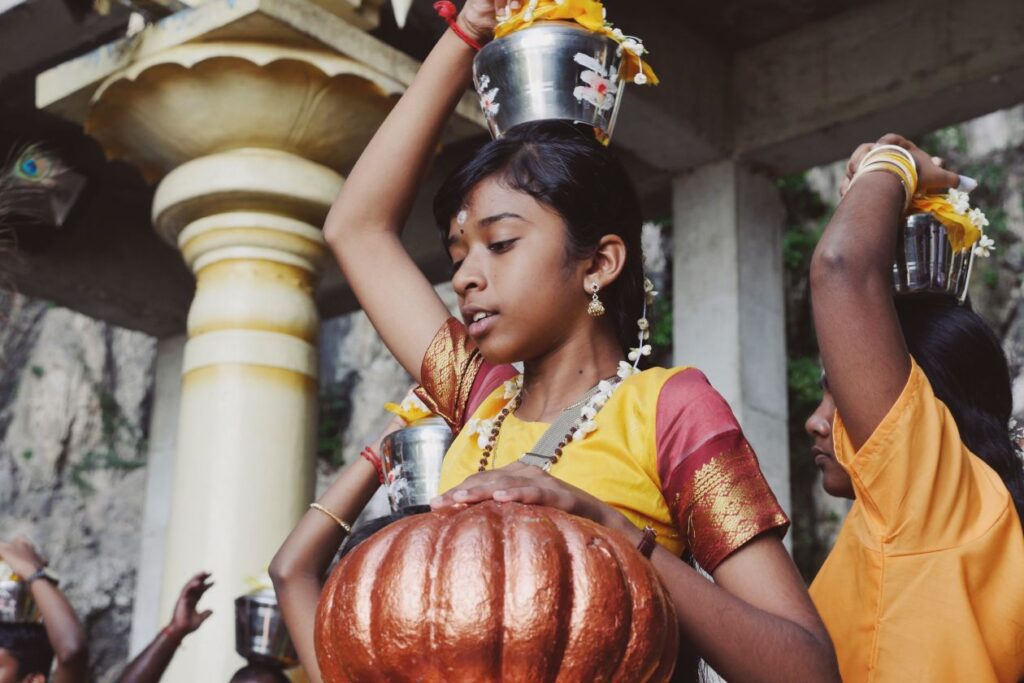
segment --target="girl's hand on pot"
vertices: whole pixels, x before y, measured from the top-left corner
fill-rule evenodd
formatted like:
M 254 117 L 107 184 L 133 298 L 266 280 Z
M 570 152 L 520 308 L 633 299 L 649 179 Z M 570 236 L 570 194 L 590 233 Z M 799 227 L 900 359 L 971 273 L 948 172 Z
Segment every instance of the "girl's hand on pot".
M 517 462 L 502 468 L 472 475 L 462 483 L 431 502 L 431 506 L 434 510 L 455 505 L 473 504 L 489 500 L 548 506 L 594 521 L 605 526 L 617 526 L 626 519 L 613 508 L 583 490 L 566 483 L 536 467 Z

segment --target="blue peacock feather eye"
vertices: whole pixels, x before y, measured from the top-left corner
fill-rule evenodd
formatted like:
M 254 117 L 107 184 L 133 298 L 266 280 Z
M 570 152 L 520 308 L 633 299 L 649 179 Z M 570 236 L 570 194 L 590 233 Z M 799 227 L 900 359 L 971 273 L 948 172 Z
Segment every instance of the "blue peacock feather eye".
M 22 172 L 31 177 L 35 177 L 39 172 L 39 167 L 37 163 L 34 159 L 27 159 L 22 162 L 21 168 Z

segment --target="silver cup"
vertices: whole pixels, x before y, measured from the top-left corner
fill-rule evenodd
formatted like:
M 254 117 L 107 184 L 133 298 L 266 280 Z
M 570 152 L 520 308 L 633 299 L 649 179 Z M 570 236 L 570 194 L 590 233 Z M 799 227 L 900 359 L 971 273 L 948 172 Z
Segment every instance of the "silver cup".
M 437 495 L 443 459 L 453 439 L 452 431 L 441 418 L 431 417 L 419 420 L 408 427 L 394 432 L 385 437 L 381 445 L 381 456 L 390 505 L 393 512 L 406 512 L 418 507 L 429 505 L 429 501 Z
M 610 137 L 613 131 L 625 85 L 620 73 L 622 54 L 619 44 L 610 38 L 592 33 L 573 22 L 543 21 L 490 42 L 478 54 L 473 63 L 474 82 L 491 135 L 497 139 L 515 125 L 529 121 L 553 119 L 582 123 L 592 126 Z
M 236 652 L 249 661 L 261 661 L 279 665 L 283 668 L 290 668 L 298 664 L 298 657 L 285 626 L 274 592 L 271 588 L 241 596 L 235 600 L 236 632 Z
M 20 580 L 5 578 L 0 581 L 0 623 L 30 623 L 39 622 L 40 616 L 37 607 L 27 584 Z
M 894 288 L 898 294 L 930 293 L 949 294 L 961 302 L 965 300 L 974 257 L 972 248 L 954 252 L 948 238 L 946 227 L 928 212 L 908 215 L 898 238 L 897 257 L 893 267 Z

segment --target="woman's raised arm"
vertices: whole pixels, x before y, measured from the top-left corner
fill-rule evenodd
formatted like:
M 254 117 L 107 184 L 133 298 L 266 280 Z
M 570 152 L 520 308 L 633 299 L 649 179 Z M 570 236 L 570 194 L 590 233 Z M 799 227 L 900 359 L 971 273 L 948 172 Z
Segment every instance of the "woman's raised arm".
M 428 163 L 435 152 L 443 127 L 470 83 L 474 50 L 449 29 L 431 52 L 408 89 L 367 146 L 331 208 L 324 227 L 324 235 L 359 302 L 389 349 L 416 381 L 420 379 L 421 362 L 430 342 L 450 314 L 401 243 L 400 235 Z M 457 21 L 464 32 L 483 43 L 490 38 L 495 24 L 496 0 L 468 0 Z
M 822 359 L 831 392 L 856 449 L 864 444 L 898 399 L 910 375 L 910 359 L 893 303 L 892 268 L 905 195 L 899 179 L 889 172 L 866 173 L 845 195 L 814 252 L 810 274 L 814 320 Z M 897 145 L 911 152 L 917 166 L 919 191 L 932 192 L 958 185 L 959 176 L 940 167 L 929 156 L 903 137 L 890 134 L 881 138 L 878 143 L 861 145 L 850 159 L 845 189 L 867 153 L 879 144 Z

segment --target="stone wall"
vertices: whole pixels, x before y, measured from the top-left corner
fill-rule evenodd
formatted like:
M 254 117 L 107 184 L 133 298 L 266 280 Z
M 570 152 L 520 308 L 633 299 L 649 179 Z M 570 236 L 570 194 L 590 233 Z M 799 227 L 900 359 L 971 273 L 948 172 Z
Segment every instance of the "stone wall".
M 62 586 L 88 631 L 92 669 L 98 682 L 108 682 L 126 657 L 139 542 L 139 529 L 145 484 L 145 433 L 152 381 L 151 373 L 155 344 L 148 336 L 115 328 L 61 308 L 15 295 L 0 294 L 0 539 L 24 533 L 34 541 L 62 577 Z

